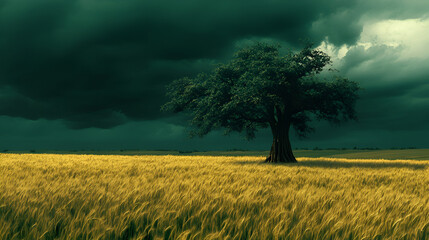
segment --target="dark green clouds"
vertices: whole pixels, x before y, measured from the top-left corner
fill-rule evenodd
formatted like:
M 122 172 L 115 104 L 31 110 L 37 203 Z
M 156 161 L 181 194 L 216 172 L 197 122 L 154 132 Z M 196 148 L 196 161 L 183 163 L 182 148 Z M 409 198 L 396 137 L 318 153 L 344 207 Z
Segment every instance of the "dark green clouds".
M 402 58 L 399 53 L 401 49 L 385 46 L 383 47 L 372 47 L 366 50 L 362 47 L 355 47 L 349 51 L 343 60 L 344 64 L 343 71 L 349 77 L 359 82 L 364 89 L 361 92 L 361 99 L 358 105 L 358 111 L 361 119 L 359 124 L 366 129 L 382 129 L 396 131 L 417 130 L 429 126 L 429 70 L 427 67 L 429 63 L 429 58 L 424 59 L 418 58 Z
M 426 89 L 427 59 L 402 59 L 397 56 L 399 48 L 377 47 L 365 50 L 355 45 L 360 38 L 364 25 L 386 19 L 425 18 L 429 8 L 429 4 L 424 1 L 352 1 L 331 0 L 327 1 L 306 0 L 298 1 L 225 1 L 151 1 L 129 0 L 122 1 L 102 0 L 2 0 L 0 4 L 0 115 L 9 117 L 36 120 L 62 122 L 72 129 L 79 129 L 91 127 L 109 129 L 116 126 L 126 125 L 131 121 L 163 121 L 166 116 L 159 112 L 159 106 L 165 101 L 164 85 L 174 79 L 208 70 L 215 64 L 229 58 L 236 46 L 253 39 L 262 39 L 280 42 L 290 47 L 298 47 L 301 39 L 310 39 L 317 44 L 326 39 L 337 47 L 345 44 L 352 47 L 339 65 L 342 74 L 360 82 L 365 89 L 359 107 L 361 121 L 349 131 L 363 131 L 380 128 L 394 131 L 398 129 L 416 129 L 427 126 L 425 111 L 428 107 Z M 340 139 L 349 129 L 347 125 L 344 130 L 334 132 L 333 139 Z M 51 131 L 56 131 L 57 125 L 53 124 Z
M 349 7 L 350 3 L 346 5 L 336 2 L 302 1 L 296 2 L 268 1 L 96 1 L 10 0 L 3 3 L 0 13 L 0 48 L 1 52 L 0 79 L 4 91 L 0 113 L 4 115 L 22 117 L 30 119 L 64 119 L 73 128 L 98 127 L 106 128 L 124 123 L 128 119 L 154 119 L 160 117 L 159 107 L 164 100 L 164 85 L 175 78 L 209 69 L 213 63 L 230 56 L 237 41 L 249 38 L 270 38 L 296 45 L 300 38 L 311 38 L 318 41 L 324 38 L 324 33 L 316 32 L 312 23 L 329 19 L 330 13 Z M 359 35 L 360 30 L 359 26 L 343 35 L 335 33 L 336 42 L 353 42 Z

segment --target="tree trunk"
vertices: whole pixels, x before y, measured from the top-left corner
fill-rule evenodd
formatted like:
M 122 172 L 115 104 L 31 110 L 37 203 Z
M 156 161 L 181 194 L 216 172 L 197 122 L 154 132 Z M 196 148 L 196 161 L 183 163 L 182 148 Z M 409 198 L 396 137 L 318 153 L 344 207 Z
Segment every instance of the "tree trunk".
M 272 124 L 271 127 L 273 135 L 273 141 L 271 149 L 270 154 L 266 159 L 265 162 L 276 163 L 293 163 L 297 162 L 293 154 L 289 138 L 289 134 L 290 122 L 288 121 L 282 122 L 284 121 L 279 121 L 278 124 Z

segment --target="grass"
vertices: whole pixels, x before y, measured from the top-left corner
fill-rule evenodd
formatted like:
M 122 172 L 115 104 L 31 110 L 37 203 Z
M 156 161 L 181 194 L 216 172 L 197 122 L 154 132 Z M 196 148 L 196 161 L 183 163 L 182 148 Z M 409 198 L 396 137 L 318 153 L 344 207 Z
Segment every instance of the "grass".
M 335 158 L 300 158 L 297 165 L 262 164 L 263 157 L 251 156 L 240 157 L 230 156 L 149 156 L 30 154 L 0 154 L 0 239 L 429 239 L 429 160 L 359 160 Z

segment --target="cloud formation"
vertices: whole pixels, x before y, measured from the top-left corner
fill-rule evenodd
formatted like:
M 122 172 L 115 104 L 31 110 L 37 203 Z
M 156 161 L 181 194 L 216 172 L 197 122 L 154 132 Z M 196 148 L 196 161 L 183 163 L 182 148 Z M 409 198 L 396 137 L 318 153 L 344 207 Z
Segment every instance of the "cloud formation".
M 318 45 L 324 42 L 334 56 L 334 63 L 342 75 L 359 82 L 364 89 L 358 107 L 360 122 L 348 130 L 353 131 L 375 129 L 410 131 L 427 127 L 429 102 L 428 95 L 427 66 L 429 62 L 427 40 L 428 15 L 429 3 L 423 0 L 396 1 L 349 1 L 327 0 L 279 1 L 275 0 L 261 1 L 210 1 L 174 1 L 170 0 L 150 1 L 129 0 L 125 1 L 67 0 L 6 0 L 0 2 L 0 116 L 33 120 L 61 121 L 72 129 L 99 128 L 108 129 L 136 121 L 165 121 L 166 114 L 159 111 L 159 107 L 165 102 L 165 85 L 176 78 L 195 75 L 199 72 L 208 71 L 216 64 L 230 58 L 236 47 L 255 39 L 279 42 L 289 48 L 298 48 L 304 39 L 310 39 Z M 340 138 L 345 131 L 335 131 L 331 137 Z M 175 120 L 176 127 L 183 125 L 183 121 Z
M 30 3 L 24 0 L 3 1 L 0 13 L 0 49 L 2 53 L 0 65 L 0 82 L 2 90 L 3 105 L 0 109 L 1 115 L 38 119 L 64 119 L 73 128 L 97 127 L 106 128 L 121 124 L 130 119 L 155 119 L 160 117 L 159 107 L 164 101 L 164 85 L 174 79 L 209 69 L 213 63 L 230 56 L 237 41 L 248 38 L 259 37 L 271 38 L 295 45 L 301 39 L 310 38 L 320 41 L 324 36 L 314 29 L 313 23 L 336 20 L 338 16 L 329 14 L 332 10 L 349 7 L 333 0 L 323 4 L 318 1 L 284 2 L 236 1 L 232 3 L 228 1 L 158 1 L 152 2 L 131 0 L 126 2 L 108 1 L 63 1 L 43 0 Z M 340 43 L 352 43 L 359 35 L 360 27 L 356 27 L 345 34 L 335 33 L 334 40 Z

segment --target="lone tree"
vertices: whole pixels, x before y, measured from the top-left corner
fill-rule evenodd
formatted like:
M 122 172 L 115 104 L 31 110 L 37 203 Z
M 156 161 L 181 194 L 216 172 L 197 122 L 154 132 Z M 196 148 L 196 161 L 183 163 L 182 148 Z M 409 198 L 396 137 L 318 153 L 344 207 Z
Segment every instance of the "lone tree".
M 167 96 L 171 99 L 161 109 L 176 112 L 190 112 L 193 117 L 191 121 L 192 128 L 191 136 L 204 136 L 213 129 L 226 128 L 226 134 L 232 131 L 244 132 L 248 139 L 254 138 L 257 129 L 270 127 L 273 137 L 271 151 L 265 162 L 296 162 L 289 139 L 290 126 L 293 126 L 296 132 L 300 137 L 304 137 L 313 130 L 308 124 L 312 118 L 319 120 L 324 119 L 334 123 L 356 118 L 354 107 L 357 99 L 358 84 L 341 77 L 334 77 L 322 80 L 316 77 L 330 62 L 330 58 L 327 54 L 308 45 L 301 51 L 297 53 L 290 52 L 282 57 L 279 53 L 280 46 L 261 43 L 257 43 L 249 47 L 244 48 L 236 52 L 233 59 L 228 63 L 219 65 L 211 74 L 202 73 L 194 78 L 185 77 L 174 81 L 169 85 Z

